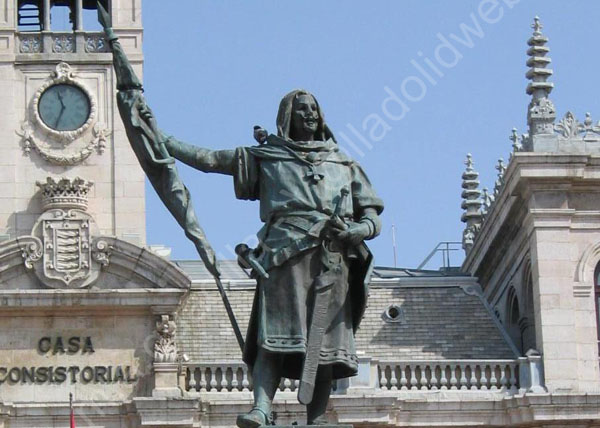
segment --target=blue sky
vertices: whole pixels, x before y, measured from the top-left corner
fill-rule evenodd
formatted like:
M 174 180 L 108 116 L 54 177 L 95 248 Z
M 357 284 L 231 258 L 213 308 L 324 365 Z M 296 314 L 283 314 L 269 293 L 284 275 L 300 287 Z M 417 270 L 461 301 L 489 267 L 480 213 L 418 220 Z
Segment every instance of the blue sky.
M 253 144 L 252 127 L 258 124 L 273 132 L 280 97 L 294 88 L 306 88 L 316 95 L 341 146 L 364 167 L 386 206 L 382 218 L 384 226 L 381 236 L 370 243 L 378 265 L 393 265 L 391 226 L 396 225 L 398 267 L 416 267 L 439 241 L 460 241 L 463 228 L 461 221 L 461 178 L 466 153 L 471 152 L 483 186 L 493 188 L 498 157 L 509 158 L 511 127 L 526 133 L 526 45 L 534 15 L 540 15 L 549 43 L 555 89 L 551 96 L 561 118 L 570 109 L 582 121 L 587 111 L 600 120 L 600 88 L 596 88 L 600 60 L 596 48 L 599 38 L 600 3 L 596 0 L 461 0 L 255 0 L 178 0 L 174 2 L 143 0 L 145 68 L 144 81 L 147 98 L 165 132 L 190 143 L 219 150 Z M 241 241 L 251 242 L 260 225 L 257 203 L 235 200 L 231 177 L 204 174 L 180 164 L 182 175 L 193 196 L 198 216 L 216 252 L 223 258 L 233 258 L 232 248 Z M 151 189 L 147 186 L 147 243 L 172 246 L 174 259 L 195 259 L 198 255 Z M 462 252 L 454 256 L 455 265 L 462 259 Z

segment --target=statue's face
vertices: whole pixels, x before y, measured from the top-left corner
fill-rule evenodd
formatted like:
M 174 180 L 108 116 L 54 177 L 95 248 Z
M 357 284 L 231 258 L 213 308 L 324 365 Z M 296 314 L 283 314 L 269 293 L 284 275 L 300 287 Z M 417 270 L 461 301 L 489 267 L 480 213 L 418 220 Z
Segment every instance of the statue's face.
M 292 111 L 291 126 L 290 133 L 293 140 L 300 141 L 309 141 L 313 139 L 318 127 L 319 115 L 316 102 L 311 95 L 299 95 L 293 100 Z

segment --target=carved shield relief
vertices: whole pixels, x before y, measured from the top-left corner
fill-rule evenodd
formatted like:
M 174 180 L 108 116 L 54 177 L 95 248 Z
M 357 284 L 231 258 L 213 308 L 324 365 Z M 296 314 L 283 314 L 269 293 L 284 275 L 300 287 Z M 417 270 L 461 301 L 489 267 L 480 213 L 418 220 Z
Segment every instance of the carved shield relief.
M 100 271 L 100 265 L 93 260 L 91 246 L 92 232 L 89 230 L 95 226 L 94 222 L 90 215 L 77 209 L 51 209 L 42 214 L 34 227 L 34 235 L 41 239 L 43 247 L 42 261 L 34 264 L 34 270 L 38 278 L 47 286 L 53 288 L 80 288 L 89 285 L 97 279 Z
M 80 217 L 71 212 L 71 218 L 66 217 L 65 212 L 57 210 L 54 214 L 59 214 L 60 218 L 49 220 L 43 220 L 43 239 L 44 245 L 43 266 L 45 277 L 52 280 L 62 281 L 69 288 L 73 282 L 89 277 L 91 269 L 91 261 L 89 223 L 87 219 L 72 217 Z

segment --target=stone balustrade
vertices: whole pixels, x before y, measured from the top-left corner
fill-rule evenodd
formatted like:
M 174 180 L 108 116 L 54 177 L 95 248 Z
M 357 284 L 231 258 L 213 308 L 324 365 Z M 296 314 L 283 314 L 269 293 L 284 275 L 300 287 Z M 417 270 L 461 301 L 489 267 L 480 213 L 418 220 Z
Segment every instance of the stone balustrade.
M 207 392 L 235 392 L 250 391 L 253 389 L 251 372 L 250 374 L 248 368 L 243 362 L 235 362 L 188 364 L 185 365 L 186 385 L 186 391 Z M 281 380 L 280 391 L 296 391 L 299 381 L 285 378 Z
M 491 391 L 513 395 L 519 392 L 537 393 L 544 392 L 540 355 L 507 360 L 447 360 L 411 361 L 379 361 L 362 355 L 359 359 L 359 374 L 353 378 L 338 380 L 334 386 L 334 394 L 345 394 L 354 390 L 370 390 L 374 392 L 403 391 L 441 391 L 445 390 L 470 391 Z M 185 377 L 185 391 L 190 392 L 239 392 L 252 391 L 252 378 L 245 363 L 237 361 L 218 363 L 184 363 L 182 377 Z M 299 385 L 297 380 L 283 379 L 280 385 L 280 391 L 295 391 Z
M 470 360 L 459 360 L 453 361 L 443 360 L 441 361 L 394 361 L 377 363 L 379 386 L 382 390 L 482 390 L 499 390 L 514 393 L 518 392 L 518 360 L 488 360 L 484 361 Z

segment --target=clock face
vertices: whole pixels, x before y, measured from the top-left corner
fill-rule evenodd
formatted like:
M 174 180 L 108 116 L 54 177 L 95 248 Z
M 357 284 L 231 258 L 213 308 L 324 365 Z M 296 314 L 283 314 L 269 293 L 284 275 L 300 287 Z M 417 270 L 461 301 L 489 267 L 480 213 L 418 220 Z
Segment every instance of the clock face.
M 89 118 L 91 108 L 89 99 L 85 92 L 80 88 L 74 85 L 68 84 L 57 84 L 50 87 L 44 91 L 39 100 L 38 109 L 39 115 L 43 122 L 49 127 L 57 131 L 73 131 L 83 126 Z

